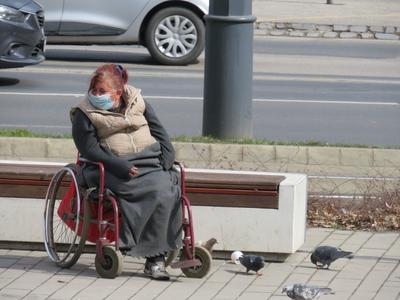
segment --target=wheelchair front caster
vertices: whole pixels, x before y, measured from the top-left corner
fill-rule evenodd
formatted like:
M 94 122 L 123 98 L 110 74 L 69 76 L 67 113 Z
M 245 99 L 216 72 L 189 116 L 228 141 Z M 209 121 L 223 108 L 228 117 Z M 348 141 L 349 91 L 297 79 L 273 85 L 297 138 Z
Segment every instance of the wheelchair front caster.
M 96 254 L 95 261 L 95 267 L 98 274 L 103 278 L 107 278 L 112 279 L 116 277 L 122 273 L 122 261 L 123 257 L 120 251 L 116 251 L 114 247 L 110 246 L 104 246 L 103 249 L 104 260 L 103 264 L 98 254 Z
M 207 275 L 210 270 L 211 267 L 212 257 L 209 251 L 203 247 L 199 246 L 195 246 L 195 256 L 194 258 L 199 260 L 201 264 L 201 265 L 193 267 L 185 268 L 181 268 L 182 271 L 187 277 L 192 278 L 202 278 L 206 275 Z M 180 259 L 183 260 L 186 258 L 182 255 Z

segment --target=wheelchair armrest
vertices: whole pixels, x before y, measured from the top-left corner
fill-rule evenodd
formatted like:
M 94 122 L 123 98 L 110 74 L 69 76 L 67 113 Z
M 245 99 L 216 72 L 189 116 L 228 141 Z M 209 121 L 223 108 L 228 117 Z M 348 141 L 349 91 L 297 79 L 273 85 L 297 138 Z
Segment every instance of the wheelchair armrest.
M 99 171 L 99 193 L 102 194 L 104 193 L 104 187 L 105 173 L 104 164 L 101 162 L 92 161 L 87 159 L 83 157 L 78 156 L 77 160 L 77 164 L 80 165 L 84 164 L 83 163 L 95 165 L 98 167 Z

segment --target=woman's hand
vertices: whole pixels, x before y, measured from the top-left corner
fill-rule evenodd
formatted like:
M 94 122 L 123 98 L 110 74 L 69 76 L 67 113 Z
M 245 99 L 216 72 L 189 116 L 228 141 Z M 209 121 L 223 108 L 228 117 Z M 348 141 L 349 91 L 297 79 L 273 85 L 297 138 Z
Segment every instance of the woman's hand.
M 133 165 L 132 166 L 130 170 L 129 169 L 129 174 L 133 176 L 137 175 L 139 172 L 138 173 L 138 168 Z

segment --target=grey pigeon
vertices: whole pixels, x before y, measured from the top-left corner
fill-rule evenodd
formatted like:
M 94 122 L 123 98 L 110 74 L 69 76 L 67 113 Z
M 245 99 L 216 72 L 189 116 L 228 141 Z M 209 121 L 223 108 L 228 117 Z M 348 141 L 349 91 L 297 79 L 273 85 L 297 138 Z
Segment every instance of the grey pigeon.
M 217 239 L 215 238 L 211 238 L 205 242 L 202 242 L 201 245 L 202 246 L 210 252 L 210 254 L 212 253 L 214 245 L 218 243 Z
M 296 300 L 308 300 L 317 299 L 319 296 L 329 294 L 334 294 L 334 293 L 331 288 L 313 286 L 309 286 L 302 284 L 294 284 L 292 285 L 288 285 L 283 288 L 282 293 L 286 293 L 289 298 Z
M 265 266 L 264 259 L 265 261 L 264 257 L 255 255 L 242 255 L 244 256 L 240 256 L 239 259 L 240 263 L 245 267 L 246 267 L 246 272 L 253 271 L 255 271 L 258 276 L 261 275 L 263 275 L 258 271 L 261 269 Z
M 327 266 L 327 269 L 329 269 L 330 264 L 336 260 L 345 257 L 352 258 L 352 252 L 346 251 L 344 251 L 339 248 L 334 247 L 330 246 L 318 246 L 313 252 L 310 258 L 312 263 L 316 265 L 318 267 L 322 267 Z

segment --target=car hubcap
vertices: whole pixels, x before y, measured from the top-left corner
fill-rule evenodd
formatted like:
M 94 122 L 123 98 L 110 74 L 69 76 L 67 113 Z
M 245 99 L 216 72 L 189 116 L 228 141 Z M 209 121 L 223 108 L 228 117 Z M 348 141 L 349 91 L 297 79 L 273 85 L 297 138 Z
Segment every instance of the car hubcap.
M 196 44 L 198 34 L 195 25 L 187 18 L 182 16 L 176 15 L 172 15 L 174 16 L 169 16 L 161 21 L 157 27 L 155 33 L 155 41 L 157 46 L 161 53 L 169 57 L 178 58 L 186 55 L 192 51 Z

